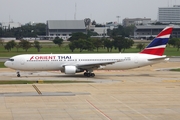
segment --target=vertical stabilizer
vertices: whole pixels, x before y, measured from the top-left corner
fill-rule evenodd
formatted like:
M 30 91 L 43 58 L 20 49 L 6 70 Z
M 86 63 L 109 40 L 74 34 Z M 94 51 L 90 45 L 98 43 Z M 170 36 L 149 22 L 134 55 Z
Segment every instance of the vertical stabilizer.
M 173 29 L 173 28 L 174 27 L 170 26 L 165 28 L 157 35 L 157 37 L 153 39 L 153 40 L 145 49 L 140 52 L 140 53 L 147 54 L 157 55 L 162 56 L 164 53 L 166 47 L 166 43 L 167 44 Z

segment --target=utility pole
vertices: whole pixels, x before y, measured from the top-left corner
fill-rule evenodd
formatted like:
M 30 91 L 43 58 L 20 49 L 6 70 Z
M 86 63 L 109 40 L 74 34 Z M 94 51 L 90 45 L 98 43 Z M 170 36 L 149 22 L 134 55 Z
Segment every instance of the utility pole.
M 119 22 L 120 16 L 116 16 L 116 17 L 118 20 L 118 24 L 121 24 Z

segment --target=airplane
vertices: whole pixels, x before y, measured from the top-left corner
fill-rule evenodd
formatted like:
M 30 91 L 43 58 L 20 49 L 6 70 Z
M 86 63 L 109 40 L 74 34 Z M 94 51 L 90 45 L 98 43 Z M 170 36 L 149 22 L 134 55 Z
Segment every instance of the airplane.
M 84 72 L 84 76 L 89 77 L 94 77 L 95 75 L 92 70 L 104 69 L 102 70 L 123 70 L 137 68 L 161 62 L 167 59 L 166 55 L 163 55 L 165 50 L 166 44 L 167 44 L 173 29 L 172 25 L 168 27 L 164 28 L 150 44 L 143 50 L 139 53 L 118 53 L 90 54 L 27 54 L 19 55 L 12 57 L 5 62 L 4 65 L 9 68 L 17 70 L 17 77 L 20 77 L 20 71 L 55 71 L 59 70 L 64 73 L 67 74 L 75 74 L 80 72 Z

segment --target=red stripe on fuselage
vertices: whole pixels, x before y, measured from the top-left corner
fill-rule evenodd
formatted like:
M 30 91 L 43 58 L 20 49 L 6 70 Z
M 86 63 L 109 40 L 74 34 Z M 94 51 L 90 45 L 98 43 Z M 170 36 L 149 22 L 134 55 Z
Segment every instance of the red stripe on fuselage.
M 164 53 L 165 48 L 153 48 L 151 49 L 145 49 L 139 53 L 147 54 L 156 55 L 162 56 Z

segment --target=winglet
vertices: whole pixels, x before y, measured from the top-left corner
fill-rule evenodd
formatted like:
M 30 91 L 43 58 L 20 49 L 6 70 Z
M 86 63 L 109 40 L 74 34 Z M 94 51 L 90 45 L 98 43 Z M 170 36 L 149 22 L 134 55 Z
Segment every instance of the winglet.
M 164 28 L 157 36 L 145 49 L 140 52 L 141 53 L 146 54 L 157 55 L 161 56 L 165 53 L 164 52 L 166 45 L 167 44 L 173 29 L 173 27 L 171 26 L 167 26 L 169 27 Z

